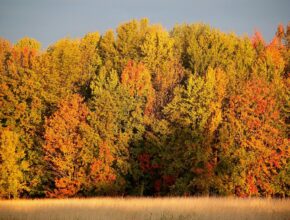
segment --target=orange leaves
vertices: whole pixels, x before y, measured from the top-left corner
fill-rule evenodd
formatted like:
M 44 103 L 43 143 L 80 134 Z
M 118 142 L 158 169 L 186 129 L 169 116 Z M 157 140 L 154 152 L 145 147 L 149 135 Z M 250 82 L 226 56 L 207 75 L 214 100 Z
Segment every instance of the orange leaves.
M 153 109 L 153 104 L 155 96 L 155 92 L 152 86 L 151 79 L 151 75 L 150 73 L 145 66 L 141 63 L 136 63 L 133 61 L 129 61 L 123 71 L 121 77 L 121 83 L 129 90 L 130 94 L 136 98 L 138 97 L 143 98 L 145 98 L 145 115 L 149 115 L 152 113 Z
M 114 158 L 106 142 L 104 142 L 99 145 L 99 153 L 98 158 L 94 159 L 91 165 L 90 178 L 91 178 L 93 182 L 104 184 L 105 183 L 110 183 L 115 181 L 116 179 L 116 175 L 114 171 L 111 166 L 114 160 Z
M 253 176 L 249 175 L 247 178 L 247 181 L 249 185 L 249 191 L 250 195 L 258 195 L 258 190 Z
M 13 58 L 24 68 L 28 68 L 32 69 L 35 64 L 36 60 L 35 60 L 37 55 L 40 48 L 40 43 L 33 39 L 29 38 L 24 38 L 20 40 L 19 40 L 13 48 L 12 55 L 13 53 Z
M 232 96 L 231 99 L 230 111 L 236 121 L 234 123 L 240 126 L 237 134 L 238 140 L 235 140 L 239 147 L 243 149 L 247 152 L 243 161 L 242 168 L 247 174 L 246 182 L 245 183 L 249 190 L 250 195 L 256 195 L 260 194 L 265 195 L 271 195 L 273 192 L 272 183 L 281 168 L 285 166 L 285 154 L 287 151 L 287 141 L 284 137 L 283 131 L 281 127 L 285 126 L 280 118 L 279 109 L 273 87 L 273 84 L 271 84 L 262 79 L 257 78 L 246 82 L 239 95 Z M 241 151 L 241 149 L 237 149 L 237 153 Z M 248 194 L 245 190 L 244 193 Z M 242 159 L 240 154 L 239 157 Z
M 40 46 L 38 42 L 27 37 L 14 45 L 0 38 L 0 128 L 8 128 L 19 135 L 19 144 L 9 135 L 10 145 L 3 143 L 0 178 L 4 179 L 6 192 L 14 190 L 15 194 L 43 193 L 40 189 L 47 187 L 47 197 L 63 197 L 126 194 L 166 195 L 171 194 L 235 194 L 240 196 L 289 194 L 288 174 L 289 158 L 288 122 L 289 118 L 289 93 L 287 89 L 290 85 L 289 70 L 289 26 L 287 31 L 280 25 L 272 42 L 268 45 L 258 31 L 251 40 L 231 34 L 227 34 L 203 24 L 177 26 L 170 33 L 158 25 L 152 25 L 145 19 L 140 21 L 135 20 L 122 25 L 115 31 L 110 31 L 100 37 L 98 33 L 91 33 L 80 39 L 62 39 L 40 53 Z M 25 172 L 18 178 L 18 191 L 12 183 L 7 189 L 5 181 L 10 179 L 9 169 L 18 170 L 22 166 Z M 13 155 L 9 152 L 17 145 L 20 150 L 16 166 L 9 162 Z M 30 187 L 27 191 L 19 185 L 26 181 L 24 185 Z M 3 164 L 3 151 L 6 158 Z
M 151 80 L 151 76 L 149 72 L 146 68 L 142 63 L 136 63 L 133 61 L 129 61 L 125 68 L 124 69 L 121 76 L 121 82 L 128 87 L 131 94 L 132 95 L 136 95 L 140 96 L 145 95 L 149 92 L 150 88 Z
M 285 62 L 282 55 L 281 51 L 283 47 L 282 42 L 281 44 L 281 39 L 279 39 L 276 35 L 271 42 L 266 48 L 266 56 L 270 58 L 274 65 L 276 69 L 283 69 Z
M 48 119 L 46 120 L 45 127 L 45 145 L 43 146 L 45 153 L 45 160 L 50 166 L 50 171 L 54 177 L 55 187 L 53 193 L 49 192 L 47 194 L 54 197 L 68 197 L 76 195 L 81 188 L 85 187 L 87 190 L 91 188 L 96 188 L 100 185 L 113 183 L 116 179 L 116 175 L 112 166 L 115 159 L 111 151 L 108 142 L 100 140 L 99 134 L 95 132 L 88 122 L 87 119 L 91 113 L 88 108 L 83 102 L 83 98 L 78 95 L 72 95 L 61 101 L 56 112 Z
M 277 106 L 274 95 L 272 91 L 272 87 L 266 83 L 263 79 L 255 79 L 246 83 L 246 84 L 242 91 L 242 94 L 233 96 L 230 101 L 231 107 L 235 109 L 236 116 L 240 118 L 245 122 L 248 120 L 257 125 L 259 124 L 258 120 L 263 120 L 275 118 L 279 117 L 279 113 L 277 110 Z
M 267 46 L 263 39 L 260 33 L 259 32 L 255 32 L 255 34 L 252 39 L 252 43 L 254 48 L 256 49 L 258 57 L 257 62 L 262 69 L 262 71 L 266 71 L 267 72 L 270 68 L 271 71 L 267 73 L 269 78 L 272 78 L 274 73 L 272 73 L 276 71 L 280 74 L 283 70 L 287 61 L 287 58 L 285 60 L 285 54 L 287 57 L 287 52 L 286 51 L 282 41 L 283 40 L 285 35 L 284 33 L 284 29 L 282 25 L 279 25 L 278 29 L 276 34 L 270 43 Z
M 260 32 L 256 30 L 253 37 L 252 38 L 252 44 L 255 49 L 259 49 L 264 47 L 266 44 L 263 38 L 261 33 Z
M 82 178 L 83 174 L 82 170 L 85 165 L 89 163 L 89 161 L 84 161 L 83 157 L 85 158 L 82 152 L 83 149 L 88 147 L 87 143 L 86 136 L 83 132 L 90 132 L 90 128 L 86 121 L 89 111 L 85 104 L 83 104 L 83 99 L 78 95 L 73 95 L 60 102 L 58 111 L 53 114 L 50 118 L 46 120 L 45 127 L 45 144 L 43 147 L 45 154 L 45 160 L 50 166 L 55 176 L 55 186 L 56 188 L 53 193 L 48 193 L 49 196 L 58 197 L 63 197 L 72 196 L 76 194 L 80 188 L 79 178 Z
M 65 178 L 56 179 L 55 181 L 55 185 L 56 189 L 51 192 L 48 191 L 47 194 L 48 197 L 57 198 L 63 198 L 75 196 L 76 194 L 80 189 L 80 182 L 77 180 L 72 180 L 68 178 L 64 177 Z

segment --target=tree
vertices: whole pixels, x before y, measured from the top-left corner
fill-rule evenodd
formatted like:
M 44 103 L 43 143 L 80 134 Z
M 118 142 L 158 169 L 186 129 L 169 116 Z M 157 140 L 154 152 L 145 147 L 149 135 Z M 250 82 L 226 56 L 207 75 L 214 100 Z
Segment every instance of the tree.
M 24 160 L 25 154 L 23 149 L 21 149 L 21 145 L 19 141 L 19 136 L 14 132 L 7 128 L 1 128 L 0 133 L 0 198 L 17 198 L 21 195 L 22 190 L 26 188 L 24 178 L 24 171 L 27 170 L 28 163 Z
M 15 46 L 20 48 L 33 49 L 37 51 L 39 51 L 41 48 L 41 43 L 36 40 L 32 38 L 26 37 L 25 37 L 21 39 L 15 44 Z
M 165 62 L 172 59 L 174 54 L 173 53 L 173 45 L 174 41 L 169 36 L 168 32 L 167 32 L 160 26 L 156 25 L 154 26 L 148 27 L 148 29 L 145 33 L 140 48 L 141 50 L 142 62 L 144 62 L 151 71 L 156 72 L 157 69 Z
M 141 58 L 143 63 L 147 67 L 151 74 L 152 84 L 156 92 L 154 104 L 154 112 L 156 116 L 160 118 L 162 115 L 161 109 L 169 102 L 173 95 L 173 91 L 176 85 L 182 80 L 184 73 L 183 69 L 179 61 L 176 57 L 174 49 L 174 39 L 169 36 L 168 32 L 158 25 L 153 25 L 149 27 L 145 33 L 140 47 L 141 53 Z
M 139 142 L 145 130 L 143 122 L 144 118 L 143 119 L 144 112 L 141 110 L 140 105 L 137 100 L 130 94 L 129 89 L 121 84 L 116 71 L 114 70 L 109 71 L 105 68 L 101 68 L 99 74 L 91 83 L 92 96 L 89 103 L 90 108 L 92 112 L 92 116 L 91 123 L 96 133 L 99 134 L 103 141 L 107 144 L 116 160 L 113 166 L 117 174 L 115 187 L 112 191 L 116 190 L 116 193 L 124 193 L 126 185 L 128 188 L 128 183 L 126 177 L 128 176 L 131 169 L 130 162 L 130 144 Z
M 97 32 L 89 33 L 78 39 L 63 38 L 41 51 L 41 44 L 34 39 L 26 37 L 13 44 L 0 38 L 0 196 L 4 198 L 13 197 L 64 197 L 110 195 L 225 195 L 248 196 L 289 196 L 289 81 L 289 44 L 290 26 L 284 27 L 280 24 L 273 39 L 269 44 L 264 41 L 262 35 L 256 31 L 251 39 L 224 32 L 204 24 L 189 24 L 177 25 L 169 32 L 159 24 L 150 24 L 147 18 L 122 23 L 114 30 L 110 30 L 101 35 Z
M 32 39 L 25 38 L 16 43 L 16 46 L 8 48 L 3 52 L 3 56 L 0 83 L 0 115 L 1 125 L 4 127 L 9 127 L 19 135 L 20 144 L 25 154 L 25 157 L 29 165 L 29 171 L 24 173 L 24 181 L 28 184 L 23 193 L 23 194 L 32 196 L 41 194 L 41 180 L 42 176 L 40 175 L 41 169 L 41 140 L 40 133 L 42 128 L 43 114 L 45 109 L 43 104 L 41 95 L 42 91 L 40 75 L 36 73 L 36 66 L 38 65 L 39 51 L 37 51 L 39 43 Z
M 113 174 L 110 168 L 112 161 L 110 153 L 104 144 L 100 144 L 101 142 L 99 138 L 90 126 L 87 121 L 90 113 L 82 98 L 78 95 L 72 95 L 61 101 L 56 112 L 49 118 L 45 121 L 45 143 L 43 147 L 45 152 L 45 159 L 48 167 L 52 182 L 51 189 L 47 191 L 47 196 L 52 197 L 70 197 L 75 195 L 81 191 L 92 190 L 88 187 L 94 188 L 94 186 L 87 186 L 88 183 L 98 185 L 101 180 L 102 184 L 105 181 L 109 182 L 114 181 Z M 98 161 L 102 161 L 106 164 L 97 167 Z M 97 173 L 101 173 L 105 176 L 100 180 Z M 103 157 L 108 155 L 108 159 Z M 104 151 L 107 153 L 104 155 Z
M 207 25 L 201 24 L 195 24 L 191 25 L 185 25 L 175 26 L 171 34 L 175 40 L 175 44 L 176 50 L 184 67 L 188 69 L 195 74 L 204 75 L 207 71 L 209 67 L 214 68 L 222 68 L 227 74 L 231 73 L 227 70 L 230 68 L 234 68 L 238 75 L 245 76 L 249 70 L 253 62 L 254 56 L 254 52 L 251 46 L 249 39 L 245 38 L 240 38 L 232 34 L 225 34 L 216 29 L 211 28 Z
M 67 38 L 60 40 L 53 45 L 48 48 L 46 53 L 42 54 L 39 67 L 38 67 L 37 71 L 41 74 L 42 78 L 41 84 L 43 85 L 44 90 L 42 94 L 46 103 L 48 103 L 50 115 L 54 111 L 59 101 L 67 96 L 77 92 L 81 92 L 83 88 L 87 86 L 92 75 L 90 68 L 87 62 L 92 62 L 88 60 L 84 61 L 85 40 L 83 40 L 82 48 L 83 52 L 81 51 L 80 46 L 80 41 Z M 85 67 L 90 69 L 85 70 Z
M 173 193 L 179 194 L 188 193 L 195 194 L 202 193 L 209 194 L 210 188 L 214 185 L 213 178 L 214 167 L 216 164 L 216 150 L 214 146 L 215 133 L 219 126 L 222 120 L 222 103 L 225 96 L 225 91 L 227 82 L 225 73 L 217 68 L 217 70 L 209 69 L 205 77 L 199 76 L 190 76 L 185 87 L 176 87 L 174 94 L 174 98 L 164 109 L 164 113 L 171 127 L 172 131 L 170 135 L 172 139 L 169 145 L 170 147 L 166 153 L 175 152 L 171 157 L 167 155 L 167 163 L 171 165 L 170 169 L 175 171 L 177 177 Z
M 118 60 L 118 53 L 116 48 L 114 32 L 112 30 L 108 30 L 102 37 L 101 35 L 100 41 L 98 46 L 103 65 L 109 68 L 113 68 L 117 69 L 119 67 L 117 66 Z
M 223 185 L 237 195 L 241 196 L 258 195 L 268 196 L 276 194 L 286 195 L 288 186 L 282 174 L 289 165 L 289 157 L 288 142 L 283 131 L 284 124 L 280 116 L 280 112 L 273 91 L 272 85 L 266 82 L 262 79 L 253 79 L 245 83 L 239 94 L 235 95 L 230 98 L 230 104 L 220 136 L 221 140 L 221 146 L 218 166 L 223 174 L 221 177 L 224 180 Z
M 265 49 L 266 45 L 265 40 L 263 38 L 262 34 L 260 32 L 256 30 L 251 40 L 252 40 L 252 44 L 254 48 L 257 52 L 258 54 L 262 52 Z
M 84 83 L 79 87 L 82 87 L 81 90 L 82 93 L 87 96 L 89 95 L 90 83 L 93 76 L 95 75 L 101 64 L 101 58 L 99 54 L 98 45 L 100 40 L 100 36 L 98 32 L 94 32 L 96 33 L 89 33 L 84 36 L 81 40 L 80 43 L 81 61 L 81 65 L 82 69 L 81 72 L 85 77 L 85 83 Z
M 148 19 L 144 18 L 139 21 L 135 20 L 122 24 L 118 27 L 116 31 L 117 33 L 116 44 L 116 48 L 118 52 L 118 61 L 119 63 L 117 71 L 122 71 L 125 66 L 129 60 L 140 61 L 140 46 L 145 33 L 148 27 L 149 22 Z

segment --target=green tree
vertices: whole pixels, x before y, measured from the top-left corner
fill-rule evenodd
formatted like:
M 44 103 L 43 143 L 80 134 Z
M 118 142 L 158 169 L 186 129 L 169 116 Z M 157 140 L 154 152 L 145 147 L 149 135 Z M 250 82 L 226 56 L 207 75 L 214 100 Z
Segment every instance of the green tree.
M 130 164 L 130 143 L 138 142 L 142 137 L 144 129 L 142 112 L 136 100 L 130 94 L 128 89 L 121 84 L 117 72 L 114 70 L 109 71 L 105 68 L 102 67 L 97 77 L 91 83 L 92 96 L 89 105 L 92 112 L 92 116 L 91 123 L 96 133 L 99 134 L 103 141 L 105 141 L 116 159 L 115 163 L 113 166 L 117 173 L 116 185 L 115 186 L 116 193 L 124 193 L 127 182 L 125 178 L 129 173 L 131 169 Z
M 190 76 L 185 86 L 180 86 L 175 89 L 173 100 L 164 108 L 164 113 L 171 127 L 171 134 L 172 141 L 167 145 L 171 148 L 166 152 L 176 152 L 171 157 L 167 155 L 167 163 L 171 165 L 170 170 L 176 170 L 176 182 L 173 188 L 173 193 L 181 194 L 186 193 L 198 194 L 199 193 L 208 193 L 212 184 L 212 179 L 215 155 L 213 151 L 212 142 L 214 138 L 214 134 L 221 121 L 222 115 L 221 103 L 224 97 L 226 81 L 224 73 L 218 70 L 209 69 L 205 77 L 199 76 Z

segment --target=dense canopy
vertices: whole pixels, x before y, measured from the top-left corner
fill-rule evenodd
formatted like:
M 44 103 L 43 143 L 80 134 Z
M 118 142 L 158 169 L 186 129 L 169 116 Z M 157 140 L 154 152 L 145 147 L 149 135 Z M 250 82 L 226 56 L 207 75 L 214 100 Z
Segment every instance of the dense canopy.
M 268 45 L 258 31 L 251 38 L 225 33 L 204 24 L 190 24 L 176 25 L 169 33 L 160 25 L 150 24 L 147 18 L 121 24 L 115 31 L 110 30 L 103 34 L 89 33 L 80 39 L 63 38 L 42 52 L 39 41 L 26 37 L 14 44 L 0 38 L 0 198 L 74 197 L 131 195 L 135 196 L 204 195 L 267 196 L 290 197 L 289 115 L 290 111 L 290 26 L 279 25 L 272 41 Z

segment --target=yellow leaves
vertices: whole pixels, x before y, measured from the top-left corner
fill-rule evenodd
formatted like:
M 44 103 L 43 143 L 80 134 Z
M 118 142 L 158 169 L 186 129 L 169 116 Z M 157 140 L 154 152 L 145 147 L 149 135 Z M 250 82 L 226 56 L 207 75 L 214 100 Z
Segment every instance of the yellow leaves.
M 95 33 L 89 33 L 84 36 L 81 40 L 79 45 L 81 53 L 81 58 L 82 74 L 86 74 L 88 78 L 92 77 L 95 72 L 97 68 L 101 63 L 101 59 L 98 52 L 97 47 L 100 40 L 100 36 L 98 32 L 93 32 Z
M 16 47 L 24 49 L 26 48 L 29 49 L 33 49 L 37 51 L 40 50 L 41 46 L 40 42 L 39 42 L 36 40 L 32 38 L 26 37 L 25 37 L 21 39 L 15 44 Z
M 80 39 L 74 40 L 67 38 L 59 40 L 44 52 L 39 52 L 39 43 L 26 37 L 13 46 L 0 38 L 0 124 L 4 127 L 1 131 L 0 150 L 1 157 L 0 188 L 10 193 L 0 196 L 18 195 L 24 188 L 22 179 L 26 180 L 33 193 L 47 183 L 50 190 L 47 195 L 57 197 L 104 194 L 104 188 L 118 185 L 123 193 L 129 193 L 124 188 L 135 191 L 134 187 L 141 184 L 144 191 L 151 193 L 156 185 L 158 193 L 203 192 L 234 193 L 245 196 L 271 193 L 271 184 L 286 189 L 286 167 L 289 157 L 286 122 L 288 118 L 289 109 L 287 63 L 288 59 L 283 28 L 279 27 L 276 38 L 267 46 L 259 34 L 255 35 L 252 46 L 249 39 L 227 34 L 203 24 L 177 26 L 170 33 L 159 25 L 150 25 L 146 18 L 121 24 L 115 34 L 112 29 L 101 36 L 97 32 L 89 33 Z M 154 172 L 149 178 L 138 167 L 138 155 L 143 151 L 149 154 Z M 162 183 L 171 176 L 170 188 Z M 10 178 L 17 184 L 8 189 Z M 3 164 L 1 158 L 7 158 Z
M 206 75 L 207 83 L 209 88 L 213 91 L 214 95 L 213 95 L 211 103 L 209 105 L 209 111 L 211 111 L 211 115 L 209 118 L 208 123 L 208 127 L 210 136 L 212 135 L 222 121 L 222 104 L 223 100 L 225 97 L 228 80 L 226 76 L 225 72 L 220 69 L 216 69 L 214 70 L 210 67 Z
M 266 59 L 269 64 L 273 63 L 276 70 L 277 70 L 280 72 L 284 69 L 285 63 L 285 62 L 282 56 L 281 51 L 281 45 L 279 45 L 278 40 L 277 38 L 274 38 L 270 44 L 266 47 L 265 54 Z
M 26 161 L 25 163 L 23 160 L 25 156 L 23 150 L 20 148 L 22 147 L 19 140 L 19 135 L 13 131 L 7 128 L 0 127 L 0 175 L 0 197 L 7 198 L 17 198 L 20 192 L 25 188 L 24 183 L 24 178 L 23 171 L 27 170 L 28 165 Z
M 165 62 L 173 59 L 173 39 L 169 37 L 169 34 L 159 26 L 151 26 L 145 34 L 143 41 L 140 47 L 142 56 L 142 61 L 147 65 L 150 70 L 155 71 Z

